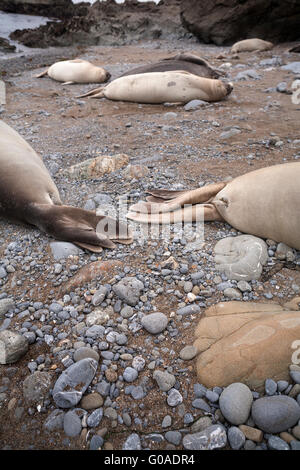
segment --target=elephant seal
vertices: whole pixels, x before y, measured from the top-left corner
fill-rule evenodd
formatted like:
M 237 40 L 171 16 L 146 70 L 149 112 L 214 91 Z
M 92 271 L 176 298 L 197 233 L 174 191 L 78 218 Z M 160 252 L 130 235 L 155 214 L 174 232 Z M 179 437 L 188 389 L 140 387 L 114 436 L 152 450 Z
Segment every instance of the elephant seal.
M 87 61 L 79 59 L 75 59 L 73 60 L 69 60 L 57 62 L 52 65 L 45 71 L 37 75 L 36 78 L 42 77 L 48 74 L 49 77 L 57 81 L 64 82 L 64 84 L 83 83 L 101 83 L 105 82 L 109 79 L 111 75 L 106 70 L 91 63 Z
M 205 78 L 211 78 L 216 79 L 225 74 L 224 73 L 215 69 L 206 61 L 200 57 L 192 54 L 181 53 L 174 56 L 168 57 L 156 62 L 140 66 L 126 72 L 118 78 L 130 75 L 134 75 L 143 73 L 147 73 L 183 70 Z
M 21 136 L 4 122 L 0 120 L 0 215 L 36 226 L 42 231 L 58 239 L 71 242 L 95 252 L 103 251 L 101 247 L 114 248 L 114 241 L 127 244 L 132 242 L 131 234 L 127 229 L 127 225 L 105 216 L 99 216 L 93 212 L 62 204 L 58 190 L 41 158 Z
M 90 96 L 94 98 L 100 98 L 104 97 L 113 100 L 153 104 L 158 104 L 166 102 L 186 103 L 194 99 L 199 99 L 210 102 L 221 100 L 231 93 L 233 88 L 231 84 L 226 84 L 219 80 L 200 77 L 185 71 L 170 71 L 166 72 L 161 72 L 145 73 L 121 77 L 113 81 L 106 86 L 92 90 L 85 94 L 78 97 L 79 98 Z
M 264 51 L 272 49 L 274 45 L 270 42 L 257 38 L 252 38 L 254 39 L 248 39 L 237 42 L 233 45 L 231 49 L 231 53 L 234 54 L 240 52 Z
M 278 242 L 282 242 L 293 248 L 300 250 L 300 162 L 294 162 L 267 167 L 253 171 L 238 177 L 229 182 L 223 182 L 189 191 L 172 192 L 160 190 L 148 192 L 153 196 L 147 198 L 147 202 L 142 202 L 132 206 L 127 216 L 131 220 L 143 223 L 170 223 L 170 220 L 190 222 L 196 220 L 197 213 L 202 209 L 205 221 L 217 220 L 226 222 L 242 232 L 266 239 L 271 239 Z M 171 218 L 166 216 L 171 214 Z

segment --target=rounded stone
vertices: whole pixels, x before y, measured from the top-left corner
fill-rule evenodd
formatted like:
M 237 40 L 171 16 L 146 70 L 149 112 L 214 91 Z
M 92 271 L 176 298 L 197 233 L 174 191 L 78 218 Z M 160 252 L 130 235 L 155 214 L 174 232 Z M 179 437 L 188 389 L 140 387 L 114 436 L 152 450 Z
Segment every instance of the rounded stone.
M 190 450 L 212 450 L 221 448 L 225 447 L 227 443 L 227 439 L 226 430 L 223 425 L 213 425 L 200 432 L 191 434 L 185 435 L 183 439 L 183 448 Z
M 253 399 L 252 393 L 249 388 L 245 384 L 239 383 L 233 383 L 224 389 L 220 396 L 219 403 L 221 411 L 224 417 L 231 423 L 237 425 L 242 424 L 246 422 L 249 416 Z
M 35 404 L 42 403 L 48 395 L 51 385 L 51 375 L 46 372 L 37 371 L 27 377 L 26 378 L 23 383 L 23 395 L 26 402 L 31 404 Z
M 197 354 L 197 349 L 192 345 L 187 345 L 180 351 L 179 356 L 181 359 L 186 360 L 190 360 L 194 358 Z
M 183 398 L 179 391 L 173 388 L 170 391 L 167 398 L 167 402 L 169 406 L 173 407 L 177 406 L 183 402 Z
M 149 314 L 142 317 L 141 322 L 142 326 L 146 329 L 146 331 L 152 334 L 158 334 L 165 330 L 168 324 L 168 317 L 164 314 L 160 312 L 154 312 L 156 313 Z
M 165 372 L 157 370 L 153 372 L 153 378 L 157 383 L 161 391 L 166 392 L 170 390 L 174 385 L 176 381 L 176 380 L 175 376 L 165 371 Z
M 99 393 L 95 392 L 96 393 L 91 393 L 83 397 L 80 403 L 80 407 L 84 409 L 85 410 L 90 410 L 94 409 L 99 408 L 103 405 L 103 399 L 101 395 Z
M 233 426 L 228 429 L 228 440 L 230 445 L 233 450 L 237 450 L 241 449 L 244 445 L 246 440 L 245 436 L 241 430 L 237 427 Z
M 127 438 L 123 445 L 122 450 L 141 450 L 141 442 L 139 437 L 138 434 L 134 433 Z
M 94 349 L 87 347 L 79 347 L 74 353 L 73 358 L 75 362 L 77 362 L 81 360 L 86 358 L 90 358 L 95 359 L 98 363 L 99 361 L 99 354 Z
M 138 376 L 138 371 L 135 369 L 131 367 L 126 367 L 125 371 L 124 369 L 123 377 L 126 382 L 133 382 Z
M 6 330 L 0 331 L 0 364 L 8 364 L 16 362 L 23 356 L 27 353 L 28 349 L 28 340 L 22 335 L 14 331 L 5 329 Z
M 295 425 L 300 418 L 300 407 L 294 399 L 288 396 L 283 395 L 274 396 L 258 398 L 253 404 L 252 409 L 252 417 L 258 428 L 270 434 L 282 432 Z
M 81 432 L 82 427 L 81 420 L 77 413 L 76 414 L 76 410 L 72 410 L 65 413 L 63 427 L 64 427 L 64 431 L 67 436 L 72 437 L 78 436 Z

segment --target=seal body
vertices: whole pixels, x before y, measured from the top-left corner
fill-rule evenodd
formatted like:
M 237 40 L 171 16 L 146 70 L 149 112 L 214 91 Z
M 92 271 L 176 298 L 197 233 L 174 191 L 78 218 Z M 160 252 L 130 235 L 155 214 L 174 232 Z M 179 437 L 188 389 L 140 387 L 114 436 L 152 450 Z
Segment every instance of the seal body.
M 121 75 L 121 77 L 143 73 L 147 73 L 173 71 L 183 70 L 202 77 L 216 79 L 220 77 L 222 73 L 213 68 L 209 63 L 200 57 L 192 54 L 181 53 L 174 56 L 166 58 L 157 62 L 144 65 L 140 66 L 128 71 Z
M 245 52 L 260 51 L 264 51 L 269 50 L 273 48 L 273 43 L 257 38 L 252 38 L 254 39 L 248 39 L 237 42 L 233 45 L 231 49 L 231 53 Z
M 196 220 L 197 210 L 203 209 L 204 221 L 213 220 L 220 220 L 228 223 L 242 232 L 283 243 L 300 251 L 300 162 L 294 162 L 264 168 L 247 173 L 230 181 L 206 186 L 194 190 L 175 192 L 173 197 L 170 191 L 158 190 L 149 191 L 152 196 L 147 198 L 147 202 L 141 202 L 132 206 L 127 217 L 132 220 L 143 223 L 169 223 L 173 221 L 180 221 L 191 222 Z M 171 213 L 173 217 L 166 217 L 167 213 Z
M 110 74 L 104 68 L 96 66 L 93 64 L 87 61 L 79 59 L 75 59 L 73 60 L 69 60 L 57 62 L 50 66 L 48 70 L 37 76 L 38 78 L 47 74 L 51 78 L 57 81 L 68 83 L 101 83 L 105 82 L 110 78 Z
M 289 246 L 300 249 L 300 163 L 291 163 L 272 166 L 251 172 L 234 179 L 220 191 L 212 202 L 224 220 L 240 231 L 264 238 L 269 238 L 279 242 L 283 242 Z
M 84 248 L 97 252 L 101 251 L 103 247 L 115 247 L 113 240 L 122 243 L 131 243 L 131 236 L 125 225 L 105 216 L 99 216 L 93 212 L 70 206 L 63 205 L 57 188 L 41 158 L 19 134 L 2 121 L 0 121 L 0 215 L 36 226 L 42 231 L 47 233 L 58 239 L 72 242 Z
M 158 104 L 166 102 L 186 103 L 194 99 L 199 99 L 210 102 L 221 100 L 231 93 L 233 86 L 224 83 L 220 80 L 205 78 L 183 71 L 170 71 L 168 72 L 161 72 L 145 73 L 121 77 L 113 81 L 103 88 L 93 90 L 80 97 L 89 96 L 96 98 L 105 97 L 112 100 L 136 102 L 141 103 Z

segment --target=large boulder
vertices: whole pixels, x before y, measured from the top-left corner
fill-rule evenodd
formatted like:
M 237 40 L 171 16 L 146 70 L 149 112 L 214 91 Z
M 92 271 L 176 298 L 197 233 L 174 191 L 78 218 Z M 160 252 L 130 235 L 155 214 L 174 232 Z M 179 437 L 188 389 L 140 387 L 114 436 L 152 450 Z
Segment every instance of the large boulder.
M 298 40 L 299 36 L 300 12 L 300 5 L 298 0 L 252 0 L 209 0 L 205 1 L 193 0 L 186 0 L 182 2 L 181 15 L 182 24 L 201 41 L 208 43 L 212 42 L 218 45 L 229 45 L 236 41 L 244 39 L 256 37 L 274 42 Z
M 196 371 L 199 382 L 210 388 L 216 386 L 225 387 L 234 382 L 241 382 L 253 389 L 262 390 L 266 378 L 272 378 L 276 380 L 289 380 L 289 364 L 291 363 L 292 347 L 293 342 L 300 339 L 300 315 L 298 302 L 290 302 L 284 306 L 273 303 L 261 303 L 232 301 L 225 303 L 220 303 L 208 308 L 198 324 L 195 334 L 196 338 L 194 345 L 199 353 L 196 359 Z

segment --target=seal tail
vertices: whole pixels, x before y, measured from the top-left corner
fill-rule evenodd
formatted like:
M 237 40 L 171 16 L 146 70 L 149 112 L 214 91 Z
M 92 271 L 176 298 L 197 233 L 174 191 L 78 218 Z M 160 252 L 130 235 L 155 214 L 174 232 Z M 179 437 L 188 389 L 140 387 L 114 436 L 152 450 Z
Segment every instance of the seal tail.
M 93 98 L 100 98 L 104 97 L 104 91 L 105 87 L 100 87 L 93 89 L 84 94 L 77 96 L 76 97 L 76 98 L 80 98 L 89 97 L 89 96 Z
M 115 242 L 120 243 L 129 244 L 133 241 L 132 234 L 127 224 L 109 217 L 102 215 L 98 215 L 94 212 L 81 209 L 69 206 L 61 205 L 34 204 L 30 211 L 31 215 L 29 222 L 38 227 L 45 232 L 57 239 L 72 242 L 91 251 L 100 252 L 102 247 L 107 248 L 115 248 Z

